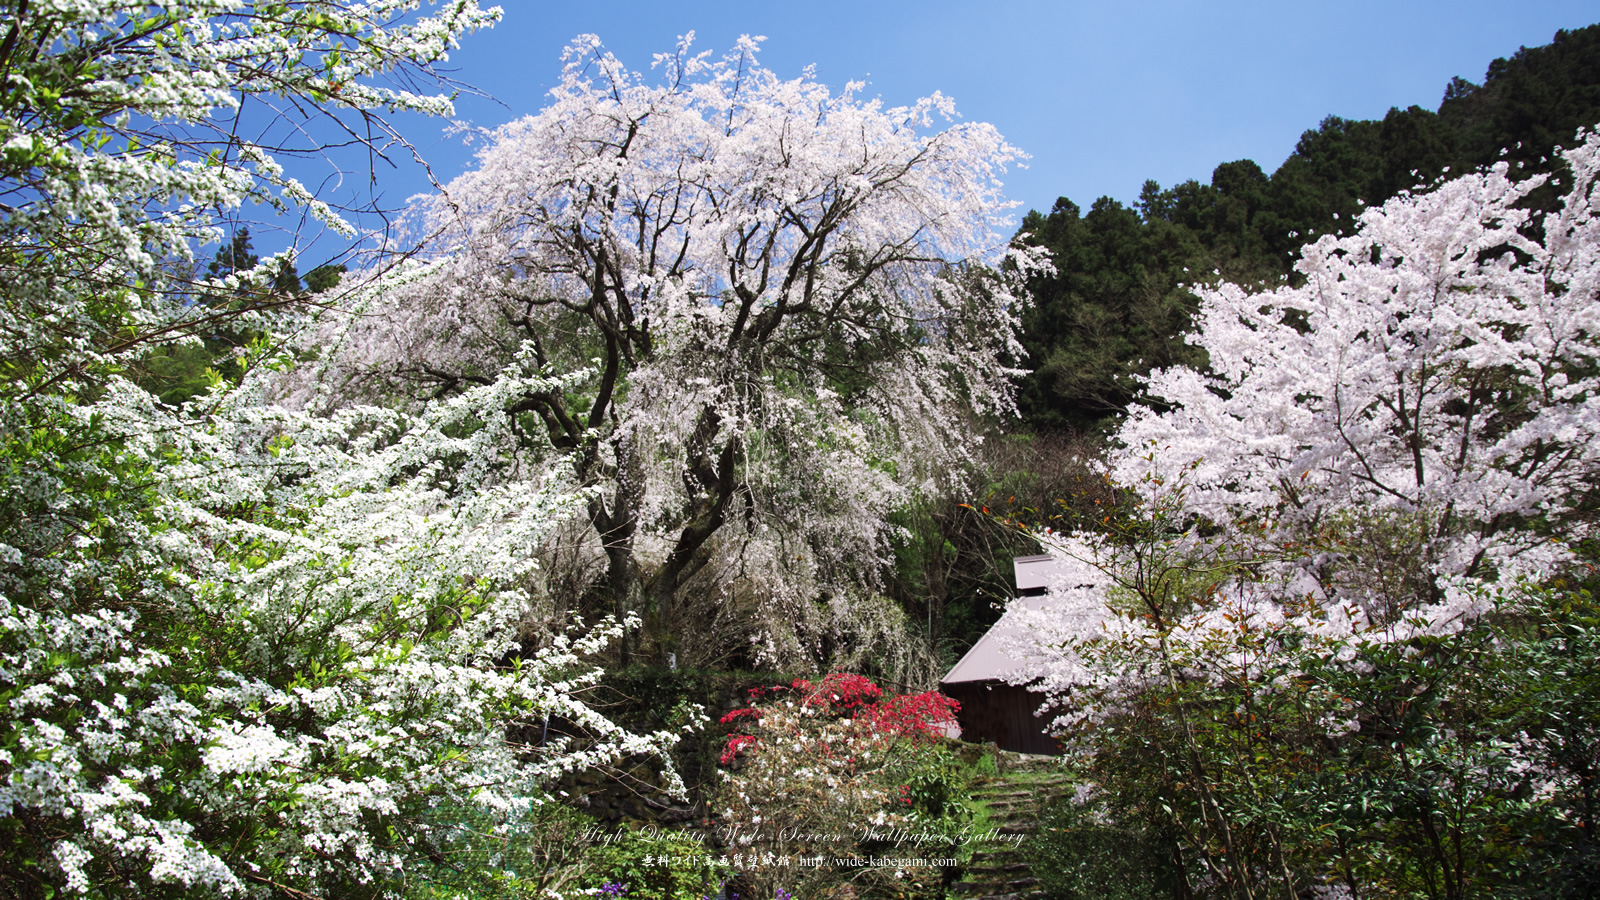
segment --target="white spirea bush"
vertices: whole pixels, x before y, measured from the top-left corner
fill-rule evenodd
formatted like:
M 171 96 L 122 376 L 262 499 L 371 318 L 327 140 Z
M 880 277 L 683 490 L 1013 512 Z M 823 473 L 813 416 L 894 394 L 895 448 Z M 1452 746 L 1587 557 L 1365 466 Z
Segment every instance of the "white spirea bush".
M 33 378 L 71 378 L 93 365 L 118 362 L 152 342 L 179 338 L 218 311 L 197 300 L 183 265 L 197 246 L 223 238 L 219 217 L 250 203 L 310 216 L 338 232 L 354 234 L 352 225 L 286 171 L 273 152 L 318 158 L 325 154 L 317 135 L 330 128 L 343 142 L 363 133 L 398 139 L 383 115 L 401 112 L 449 115 L 449 93 L 420 94 L 403 86 L 438 82 L 430 67 L 445 60 L 461 34 L 494 23 L 500 9 L 481 9 L 475 0 L 450 0 L 431 15 L 419 15 L 420 0 L 249 2 L 245 0 L 176 0 L 172 2 L 60 2 L 21 4 L 0 14 L 0 27 L 13 30 L 0 63 L 8 77 L 0 92 L 0 229 L 6 251 L 0 255 L 0 356 L 31 366 Z M 268 130 L 261 119 L 292 97 L 296 121 Z M 239 326 L 262 326 L 263 309 L 230 310 Z M 257 133 L 283 150 L 257 145 L 239 123 Z M 274 272 L 280 260 L 268 259 L 260 271 Z
M 317 119 L 285 127 L 388 135 L 385 113 L 448 113 L 448 95 L 394 86 L 428 84 L 460 34 L 495 21 L 500 11 L 457 0 L 427 10 L 416 0 L 281 2 L 180 0 L 167 3 L 10 3 L 0 17 L 0 186 L 0 631 L 0 893 L 17 896 L 378 895 L 395 892 L 406 863 L 428 854 L 452 807 L 491 806 L 511 822 L 557 773 L 660 749 L 672 735 L 630 736 L 594 713 L 580 699 L 598 673 L 583 662 L 620 630 L 614 621 L 591 632 L 527 618 L 534 544 L 584 496 L 558 458 L 528 453 L 507 435 L 511 398 L 572 389 L 592 373 L 553 377 L 514 353 L 463 394 L 406 411 L 348 406 L 332 416 L 275 407 L 265 397 L 287 359 L 269 348 L 300 322 L 296 297 L 251 287 L 272 281 L 281 260 L 205 285 L 192 281 L 196 249 L 223 236 L 220 220 L 256 203 L 350 227 L 234 125 L 282 102 Z M 136 383 L 142 357 L 163 344 L 197 341 L 215 327 L 261 336 L 236 364 L 242 375 L 179 409 L 162 405 Z M 521 742 L 554 715 L 590 736 L 584 741 Z
M 502 478 L 485 488 L 483 469 L 508 465 L 504 404 L 526 391 L 566 386 L 511 371 L 489 385 L 408 416 L 367 407 L 320 419 L 261 404 L 259 379 L 222 397 L 203 422 L 153 406 L 145 393 L 122 382 L 80 423 L 85 432 L 117 435 L 121 453 L 154 480 L 145 511 L 122 503 L 122 519 L 95 526 L 141 548 L 119 554 L 125 574 L 148 580 L 90 610 L 83 595 L 97 588 L 70 563 L 24 596 L 0 599 L 5 640 L 0 658 L 10 695 L 0 810 L 18 819 L 50 824 L 57 838 L 45 845 L 70 889 L 89 890 L 114 871 L 234 893 L 251 883 L 336 884 L 386 877 L 426 850 L 426 835 L 389 830 L 436 800 L 515 806 L 560 772 L 637 753 L 656 753 L 676 735 L 628 736 L 583 705 L 577 694 L 599 674 L 580 660 L 618 632 L 615 625 L 587 634 L 525 635 L 525 587 L 540 536 L 580 497 L 556 471 Z M 534 729 L 550 715 L 576 722 L 598 738 L 587 746 L 522 746 L 509 739 L 510 728 Z
M 410 416 L 360 407 L 323 419 L 262 404 L 259 378 L 221 397 L 203 422 L 153 405 L 146 394 L 120 381 L 80 423 L 85 434 L 112 434 L 150 484 L 146 509 L 122 503 L 117 520 L 96 522 L 88 543 L 128 542 L 117 555 L 123 576 L 143 579 L 89 609 L 102 574 L 56 556 L 62 574 L 0 600 L 3 666 L 9 698 L 0 811 L 55 835 L 41 845 L 72 890 L 109 888 L 122 878 L 237 893 L 252 883 L 332 886 L 385 880 L 428 851 L 428 835 L 404 828 L 438 801 L 508 808 L 542 796 L 540 786 L 564 771 L 663 749 L 678 735 L 631 736 L 585 707 L 578 693 L 600 673 L 581 661 L 618 633 L 615 624 L 591 633 L 526 634 L 526 591 L 535 547 L 552 523 L 580 498 L 560 472 L 535 472 L 485 483 L 485 469 L 516 466 L 506 451 L 506 398 L 570 385 L 510 371 L 493 383 Z M 532 734 L 550 716 L 559 716 L 595 736 L 587 745 L 526 746 L 509 738 L 518 727 Z

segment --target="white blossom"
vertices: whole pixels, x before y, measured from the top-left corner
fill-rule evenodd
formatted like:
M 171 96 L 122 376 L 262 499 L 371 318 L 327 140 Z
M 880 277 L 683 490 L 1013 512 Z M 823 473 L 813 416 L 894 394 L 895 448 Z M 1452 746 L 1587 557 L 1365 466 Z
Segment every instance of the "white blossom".
M 1297 269 L 1303 283 L 1255 293 L 1231 284 L 1202 290 L 1197 329 L 1188 339 L 1207 352 L 1208 368 L 1158 370 L 1147 379 L 1151 405 L 1135 407 L 1119 431 L 1109 474 L 1141 497 L 1132 533 L 1139 536 L 1045 535 L 1046 546 L 1101 570 L 1110 614 L 1091 634 L 1038 614 L 1030 675 L 1069 713 L 1061 724 L 1096 715 L 1161 676 L 1271 685 L 1270 672 L 1293 671 L 1295 654 L 1322 654 L 1359 669 L 1362 642 L 1384 644 L 1457 632 L 1518 586 L 1557 573 L 1570 554 L 1543 523 L 1557 523 L 1568 541 L 1588 536 L 1587 522 L 1570 514 L 1600 476 L 1600 227 L 1594 206 L 1600 135 L 1584 131 L 1577 146 L 1561 153 L 1573 176 L 1557 210 L 1536 220 L 1523 202 L 1545 179 L 1514 180 L 1504 163 L 1362 211 L 1350 234 L 1325 236 L 1304 248 Z M 1109 670 L 1094 661 L 1136 658 L 1140 647 L 1163 658 L 1167 671 Z M 1326 722 L 1330 735 L 1353 728 L 1350 717 L 1334 716 Z
M 1013 409 L 1005 358 L 1017 359 L 1018 282 L 999 268 L 1009 252 L 1024 271 L 1038 262 L 1006 245 L 1001 172 L 1023 156 L 988 125 L 955 121 L 951 102 L 938 94 L 897 109 L 858 96 L 859 85 L 834 94 L 808 76 L 784 81 L 756 62 L 757 41 L 746 38 L 721 60 L 691 52 L 689 40 L 657 59 L 656 83 L 633 73 L 588 35 L 569 46 L 562 78 L 542 112 L 497 128 L 474 169 L 419 203 L 411 222 L 429 241 L 423 264 L 374 287 L 347 339 L 316 338 L 337 348 L 320 384 L 380 398 L 434 389 L 447 393 L 500 366 L 530 340 L 547 370 L 596 365 L 599 375 L 582 394 L 528 396 L 528 424 L 577 454 L 580 482 L 598 489 L 586 510 L 620 609 L 651 605 L 688 623 L 744 616 L 738 636 L 754 631 L 763 657 L 798 663 L 846 611 L 819 617 L 812 599 L 825 593 L 852 607 L 872 597 L 894 533 L 886 515 L 924 484 L 954 488 L 976 447 L 974 417 Z M 302 385 L 297 396 L 314 403 L 316 383 Z M 708 658 L 732 649 L 706 645 Z

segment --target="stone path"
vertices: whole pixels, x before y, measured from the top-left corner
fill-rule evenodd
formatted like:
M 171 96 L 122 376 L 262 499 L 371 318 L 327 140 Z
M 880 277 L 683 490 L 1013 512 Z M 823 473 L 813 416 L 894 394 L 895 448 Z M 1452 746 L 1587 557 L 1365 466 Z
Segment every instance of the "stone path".
M 1037 816 L 1045 804 L 1066 789 L 1067 777 L 1061 773 L 1056 758 L 1001 751 L 999 755 L 1000 774 L 981 778 L 976 783 L 974 799 L 987 810 L 990 823 L 1003 835 L 1029 835 L 1034 829 Z M 959 880 L 952 887 L 952 896 L 961 900 L 1035 900 L 1043 896 L 1016 844 L 993 843 L 976 852 Z

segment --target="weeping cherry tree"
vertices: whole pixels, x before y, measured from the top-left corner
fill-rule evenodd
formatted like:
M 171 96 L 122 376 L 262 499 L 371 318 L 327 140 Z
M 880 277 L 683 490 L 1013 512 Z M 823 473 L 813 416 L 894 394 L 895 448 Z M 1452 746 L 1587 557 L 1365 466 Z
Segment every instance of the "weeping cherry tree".
M 593 489 L 586 511 L 594 541 L 605 553 L 605 583 L 619 615 L 640 608 L 670 622 L 698 575 L 707 595 L 759 582 L 777 619 L 805 618 L 814 598 L 834 599 L 875 584 L 892 533 L 885 514 L 916 490 L 947 490 L 970 459 L 980 418 L 1010 412 L 1018 286 L 1000 265 L 1010 251 L 1024 269 L 1033 263 L 1005 247 L 1000 173 L 1022 156 L 989 125 L 955 122 L 952 103 L 938 95 L 896 109 L 859 97 L 859 83 L 835 94 L 809 76 L 783 81 L 756 61 L 757 41 L 747 38 L 721 60 L 682 45 L 655 60 L 655 81 L 627 69 L 590 36 L 569 47 L 562 76 L 544 111 L 494 130 L 474 169 L 419 204 L 413 222 L 429 238 L 420 265 L 360 312 L 329 372 L 352 392 L 445 397 L 481 381 L 524 348 L 550 372 L 594 365 L 598 374 L 587 391 L 529 394 L 517 408 L 529 438 L 575 456 L 578 482 Z M 795 645 L 775 630 L 764 652 L 783 658 Z

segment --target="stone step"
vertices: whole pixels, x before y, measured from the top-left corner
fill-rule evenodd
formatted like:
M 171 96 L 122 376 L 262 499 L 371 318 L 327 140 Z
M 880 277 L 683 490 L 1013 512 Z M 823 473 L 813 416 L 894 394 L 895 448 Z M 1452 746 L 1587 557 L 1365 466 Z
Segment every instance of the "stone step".
M 1006 830 L 1030 826 L 1034 823 L 1035 817 L 1018 815 L 1016 816 L 1003 816 L 991 817 L 988 827 L 994 829 L 998 835 L 1012 834 L 1018 832 Z
M 1031 814 L 1032 810 L 1021 810 L 1007 813 L 1001 813 L 997 811 L 990 812 L 988 827 L 1001 828 L 1034 822 L 1037 817 Z
M 985 804 L 996 804 L 1002 802 L 1028 801 L 1039 797 L 1035 791 L 1006 791 L 1006 793 L 983 793 L 973 794 L 974 801 L 981 801 Z
M 1053 771 L 1062 769 L 1062 758 L 1055 756 L 1017 753 L 1002 751 L 997 761 L 997 767 L 1002 775 L 1023 772 Z
M 992 812 L 997 812 L 1023 810 L 1035 810 L 1040 804 L 1038 798 L 999 799 L 985 802 L 985 806 Z
M 1037 795 L 1055 792 L 1065 788 L 1072 782 L 1070 778 L 1063 776 L 1041 780 L 1025 782 L 994 782 L 977 786 L 971 794 L 976 797 L 1010 795 L 1020 794 Z
M 969 894 L 981 894 L 990 895 L 1008 893 L 1016 893 L 1036 888 L 1039 883 L 1038 879 L 1031 877 L 1024 877 L 1012 879 L 975 882 L 957 882 L 954 886 L 958 893 Z
M 1005 863 L 1015 860 L 1020 859 L 1020 850 L 1012 848 L 997 850 L 985 850 L 973 852 L 970 863 L 974 866 L 981 866 Z
M 1051 800 L 1070 791 L 1075 781 L 1062 767 L 1060 757 L 1000 752 L 996 759 L 998 774 L 974 779 L 969 789 L 973 805 L 982 807 L 990 817 L 986 828 L 993 828 L 997 835 L 1010 837 L 1031 835 L 1035 832 L 1037 816 Z M 1038 880 L 1031 875 L 1031 867 L 1015 844 L 1007 843 L 974 852 L 949 896 L 963 900 L 1044 900 Z
M 1013 785 L 1025 785 L 1060 782 L 1070 780 L 1072 775 L 1064 770 L 1031 770 L 995 776 L 982 776 L 979 781 L 986 784 L 999 783 L 1009 783 Z
M 999 787 L 985 788 L 974 791 L 971 796 L 976 799 L 997 799 L 1035 797 L 1060 790 L 1054 786 L 1036 787 L 1032 786 L 1022 787 L 1010 785 L 1003 789 Z
M 1026 862 L 1018 860 L 1008 862 L 986 865 L 969 865 L 965 871 L 965 878 L 972 881 L 1003 880 L 1006 876 L 1021 877 L 1018 873 L 1026 873 L 1032 871 Z
M 978 797 L 1035 796 L 1051 793 L 1063 789 L 1070 783 L 1070 779 L 1062 778 L 1045 781 L 1018 783 L 1020 782 L 997 783 L 981 786 L 973 790 L 972 795 Z

